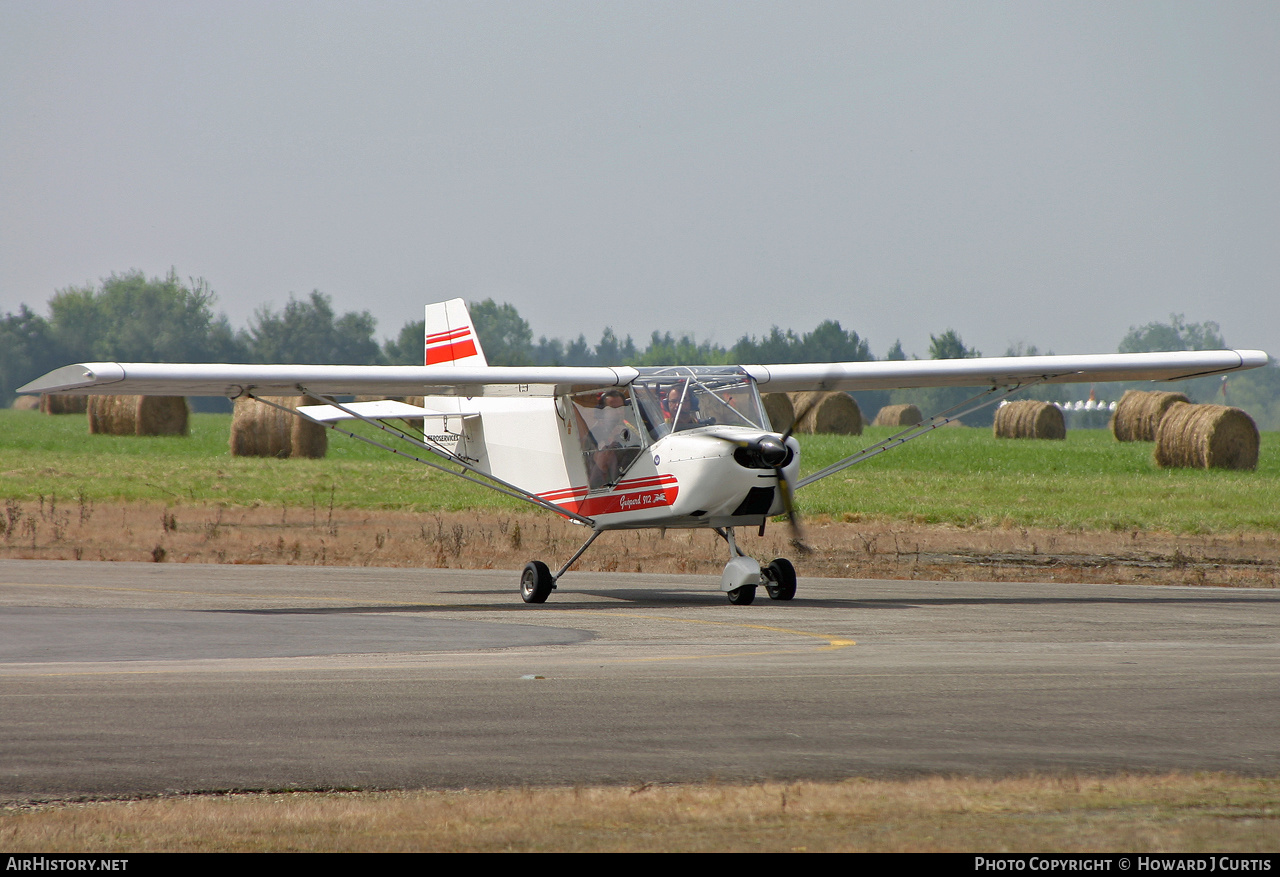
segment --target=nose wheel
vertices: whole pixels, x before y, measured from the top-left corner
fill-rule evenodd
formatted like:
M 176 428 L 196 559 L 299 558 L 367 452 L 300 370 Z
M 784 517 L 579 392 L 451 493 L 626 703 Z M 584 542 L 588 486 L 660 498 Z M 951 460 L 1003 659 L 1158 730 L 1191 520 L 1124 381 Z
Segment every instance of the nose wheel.
M 794 598 L 797 587 L 797 578 L 793 564 L 787 558 L 776 558 L 761 571 L 766 581 L 766 590 L 770 599 L 777 600 L 790 600 Z
M 776 558 L 765 566 L 742 552 L 737 545 L 732 528 L 715 528 L 715 532 L 726 541 L 731 555 L 722 575 L 721 590 L 725 592 L 732 605 L 749 605 L 754 601 L 758 585 L 763 585 L 770 599 L 787 601 L 794 598 L 797 587 L 797 578 L 793 564 L 787 558 Z

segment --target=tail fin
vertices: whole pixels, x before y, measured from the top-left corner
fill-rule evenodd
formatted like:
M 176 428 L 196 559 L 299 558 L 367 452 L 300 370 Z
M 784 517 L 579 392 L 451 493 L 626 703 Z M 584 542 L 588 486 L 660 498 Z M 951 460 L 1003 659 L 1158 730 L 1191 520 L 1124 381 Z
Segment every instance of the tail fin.
M 449 301 L 427 305 L 425 309 L 425 343 L 424 364 L 429 365 L 451 365 L 488 366 L 464 299 L 458 298 Z

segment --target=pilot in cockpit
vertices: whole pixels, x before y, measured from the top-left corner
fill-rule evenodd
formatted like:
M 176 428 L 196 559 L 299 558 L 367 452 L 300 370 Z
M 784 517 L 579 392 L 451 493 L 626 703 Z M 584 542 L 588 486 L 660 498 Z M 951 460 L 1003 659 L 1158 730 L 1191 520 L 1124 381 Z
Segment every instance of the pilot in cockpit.
M 691 428 L 698 425 L 698 402 L 696 394 L 692 392 L 684 392 L 684 385 L 672 385 L 662 397 L 664 422 L 674 431 Z
M 615 482 L 620 471 L 637 453 L 639 445 L 639 436 L 634 425 L 628 418 L 629 412 L 624 394 L 620 390 L 612 389 L 601 394 L 597 407 L 591 434 L 597 449 L 591 456 L 591 470 L 589 477 L 592 488 Z M 626 449 L 633 449 L 628 453 Z

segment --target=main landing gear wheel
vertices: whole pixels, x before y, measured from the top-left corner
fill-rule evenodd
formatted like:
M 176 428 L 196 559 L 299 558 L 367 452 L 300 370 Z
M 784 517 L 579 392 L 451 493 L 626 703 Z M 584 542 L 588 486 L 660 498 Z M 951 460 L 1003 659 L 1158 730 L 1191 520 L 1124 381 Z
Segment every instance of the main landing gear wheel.
M 770 599 L 779 600 L 790 600 L 794 598 L 797 587 L 797 579 L 794 567 L 790 561 L 785 558 L 776 558 L 764 570 L 766 581 L 766 589 Z
M 521 595 L 524 602 L 532 604 L 544 603 L 556 585 L 547 566 L 539 561 L 531 561 L 524 568 L 521 580 Z
M 728 599 L 731 604 L 738 605 L 749 605 L 754 601 L 756 594 L 756 586 L 752 585 L 746 585 L 727 592 Z

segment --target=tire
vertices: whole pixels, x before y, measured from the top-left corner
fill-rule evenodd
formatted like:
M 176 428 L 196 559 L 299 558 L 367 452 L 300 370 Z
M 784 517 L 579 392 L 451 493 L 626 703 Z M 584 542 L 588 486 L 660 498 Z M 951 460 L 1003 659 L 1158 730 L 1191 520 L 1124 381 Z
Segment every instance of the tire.
M 555 583 L 546 565 L 539 561 L 531 561 L 525 567 L 522 574 L 520 591 L 523 602 L 531 604 L 540 604 L 546 601 L 555 587 Z
M 730 603 L 736 605 L 749 605 L 754 601 L 756 594 L 756 586 L 752 585 L 746 585 L 730 591 L 726 594 Z
M 776 600 L 790 600 L 794 598 L 797 588 L 797 580 L 794 567 L 790 561 L 785 558 L 776 558 L 765 568 L 765 576 L 767 581 L 766 588 L 769 598 Z

